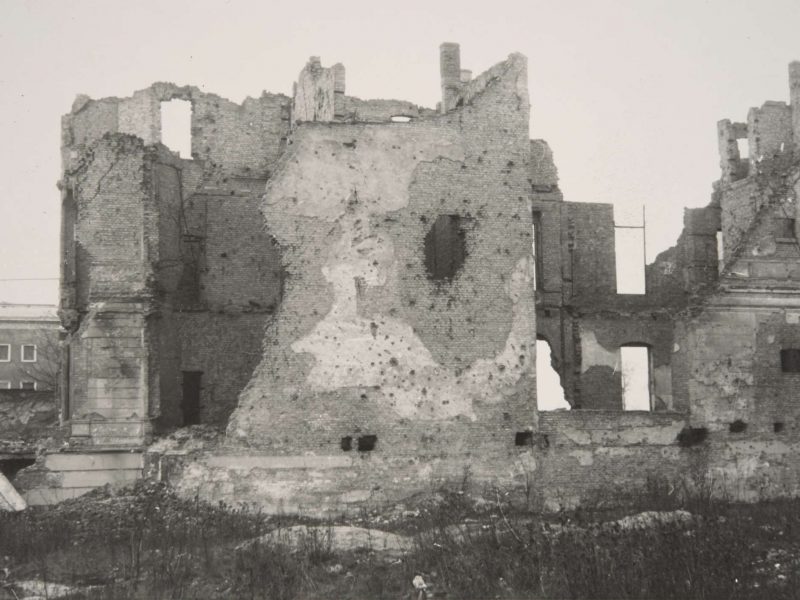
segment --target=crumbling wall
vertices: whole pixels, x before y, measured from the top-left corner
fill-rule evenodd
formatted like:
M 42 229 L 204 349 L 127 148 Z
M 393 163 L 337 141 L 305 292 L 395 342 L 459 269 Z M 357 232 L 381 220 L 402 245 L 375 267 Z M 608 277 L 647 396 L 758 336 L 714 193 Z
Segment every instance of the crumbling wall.
M 183 331 L 186 321 L 199 339 L 206 339 L 199 313 L 214 331 L 219 314 L 230 314 L 231 332 L 238 332 L 242 340 L 251 339 L 251 353 L 259 352 L 260 338 L 248 335 L 253 326 L 258 333 L 280 299 L 282 276 L 279 251 L 264 233 L 257 200 L 271 166 L 283 148 L 289 125 L 289 98 L 266 94 L 237 104 L 194 88 L 158 83 L 129 97 L 94 100 L 81 96 L 63 122 L 64 161 L 62 241 L 64 260 L 61 317 L 69 331 L 70 381 L 64 401 L 75 443 L 141 445 L 149 435 L 151 419 L 161 428 L 183 424 L 181 371 L 198 369 L 200 363 L 208 374 L 204 390 L 224 389 L 222 407 L 212 406 L 218 395 L 206 394 L 203 413 L 219 425 L 232 408 L 233 398 L 245 384 L 253 361 L 222 359 L 208 341 L 188 350 Z M 192 160 L 180 159 L 159 143 L 161 128 L 160 103 L 177 98 L 192 104 Z M 233 333 L 216 333 L 219 339 L 229 339 Z M 186 310 L 193 311 L 191 319 L 180 316 Z
M 37 441 L 56 435 L 59 422 L 59 410 L 54 391 L 6 390 L 0 390 L 0 454 L 3 454 L 3 447 L 13 441 L 21 441 L 30 448 L 35 447 Z
M 535 324 L 532 289 L 531 218 L 527 203 L 528 110 L 524 59 L 515 54 L 493 71 L 499 75 L 466 105 L 444 116 L 389 124 L 301 124 L 292 136 L 288 151 L 268 184 L 263 208 L 268 229 L 281 247 L 287 276 L 283 301 L 266 334 L 263 358 L 230 421 L 229 438 L 272 455 L 315 455 L 320 460 L 347 460 L 359 445 L 371 443 L 358 454 L 369 457 L 369 469 L 359 467 L 349 475 L 347 499 L 369 495 L 371 486 L 418 488 L 428 474 L 446 472 L 451 477 L 461 476 L 466 466 L 483 478 L 494 472 L 480 465 L 499 465 L 516 457 L 518 435 L 535 427 L 535 391 L 533 383 Z M 463 265 L 439 279 L 426 263 L 425 240 L 441 214 L 454 218 L 467 249 Z M 290 495 L 296 484 L 282 480 L 277 485 Z

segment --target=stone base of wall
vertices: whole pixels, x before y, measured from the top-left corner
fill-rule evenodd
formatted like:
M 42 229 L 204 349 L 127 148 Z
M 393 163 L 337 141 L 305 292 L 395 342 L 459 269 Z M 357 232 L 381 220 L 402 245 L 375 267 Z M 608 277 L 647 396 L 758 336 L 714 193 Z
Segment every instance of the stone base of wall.
M 445 486 L 454 486 L 474 493 L 489 492 L 495 488 L 523 490 L 531 458 L 529 450 L 510 453 L 505 464 L 489 463 L 469 456 L 442 456 L 396 457 L 367 453 L 343 453 L 339 455 L 282 455 L 255 454 L 251 451 L 230 449 L 223 451 L 147 453 L 146 475 L 167 482 L 182 496 L 216 503 L 221 501 L 233 505 L 246 505 L 271 514 L 296 513 L 317 516 L 330 516 L 396 503 L 412 496 L 431 494 Z
M 540 431 L 532 436 L 527 446 L 476 449 L 468 454 L 449 455 L 445 452 L 394 457 L 383 451 L 331 454 L 275 455 L 249 449 L 222 446 L 194 451 L 177 449 L 147 452 L 145 475 L 170 483 L 181 496 L 250 507 L 270 513 L 298 513 L 318 516 L 333 515 L 401 502 L 415 496 L 433 493 L 445 487 L 496 498 L 497 490 L 506 497 L 549 511 L 584 505 L 607 507 L 635 503 L 654 493 L 654 484 L 662 486 L 659 493 L 692 494 L 749 502 L 765 499 L 800 495 L 800 440 L 790 432 L 772 437 L 717 432 L 692 445 L 677 440 L 688 423 L 685 413 L 624 413 L 617 411 L 575 411 L 540 414 Z
M 42 505 L 53 504 L 82 495 L 94 489 L 108 484 L 119 486 L 131 484 L 143 476 L 143 455 L 141 451 L 119 450 L 120 451 L 70 452 L 46 454 L 39 459 L 35 465 L 20 472 L 14 480 L 15 485 L 29 505 Z

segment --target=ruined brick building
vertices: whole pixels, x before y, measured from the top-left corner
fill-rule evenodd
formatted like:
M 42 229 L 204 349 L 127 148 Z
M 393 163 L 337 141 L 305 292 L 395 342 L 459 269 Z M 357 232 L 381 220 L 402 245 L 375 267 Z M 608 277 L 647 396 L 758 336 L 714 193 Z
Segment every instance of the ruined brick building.
M 280 509 L 335 510 L 348 504 L 397 499 L 447 479 L 518 486 L 549 507 L 579 501 L 602 487 L 624 489 L 654 474 L 673 477 L 692 469 L 742 499 L 799 492 L 800 268 L 796 218 L 800 171 L 800 62 L 790 66 L 791 100 L 751 109 L 746 123 L 719 123 L 722 175 L 706 208 L 687 210 L 679 242 L 648 265 L 642 294 L 618 294 L 615 267 L 615 225 L 612 205 L 563 201 L 547 142 L 530 139 L 526 59 L 515 54 L 475 78 L 461 67 L 457 44 L 443 44 L 440 50 L 442 101 L 435 111 L 395 100 L 362 100 L 346 95 L 344 66 L 325 68 L 313 57 L 301 72 L 291 97 L 265 93 L 240 105 L 192 87 L 158 83 L 127 98 L 78 99 L 63 121 L 61 317 L 69 333 L 62 369 L 62 417 L 70 441 L 66 449 L 46 456 L 28 489 L 75 495 L 107 480 L 122 481 L 148 474 L 168 480 L 181 492 Z M 570 411 L 537 411 L 535 353 L 537 337 L 549 343 Z M 161 143 L 161 104 L 175 99 L 191 102 L 191 158 L 180 157 Z M 626 347 L 646 355 L 647 398 L 642 405 L 626 401 L 619 358 Z M 215 425 L 227 432 L 218 440 L 181 442 L 164 434 L 194 423 Z M 741 137 L 749 143 L 749 159 L 738 155 Z

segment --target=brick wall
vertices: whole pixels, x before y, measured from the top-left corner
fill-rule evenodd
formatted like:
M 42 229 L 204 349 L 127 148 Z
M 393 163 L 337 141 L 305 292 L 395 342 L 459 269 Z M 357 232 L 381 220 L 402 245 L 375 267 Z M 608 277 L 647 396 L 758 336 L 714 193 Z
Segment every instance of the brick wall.
M 276 454 L 306 453 L 348 455 L 341 438 L 377 435 L 372 476 L 385 480 L 401 458 L 420 461 L 406 468 L 409 477 L 434 456 L 457 457 L 462 469 L 465 456 L 481 454 L 474 466 L 504 463 L 515 451 L 515 434 L 535 425 L 535 393 L 532 377 L 534 326 L 530 261 L 531 219 L 528 204 L 528 118 L 524 60 L 516 55 L 492 71 L 498 77 L 472 95 L 470 103 L 444 116 L 389 125 L 303 123 L 292 136 L 289 156 L 269 182 L 263 208 L 268 230 L 281 246 L 287 277 L 283 302 L 267 332 L 264 355 L 230 422 L 229 437 Z M 467 255 L 462 268 L 450 279 L 435 282 L 426 271 L 424 240 L 439 215 L 457 215 L 462 223 Z

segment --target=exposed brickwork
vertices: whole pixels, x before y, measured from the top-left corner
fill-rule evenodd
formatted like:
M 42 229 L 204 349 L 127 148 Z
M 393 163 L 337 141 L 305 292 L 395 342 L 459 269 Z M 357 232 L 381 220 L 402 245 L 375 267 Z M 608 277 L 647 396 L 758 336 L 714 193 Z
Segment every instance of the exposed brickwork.
M 790 66 L 790 103 L 770 102 L 750 110 L 746 122 L 719 121 L 720 176 L 708 207 L 687 210 L 678 242 L 645 268 L 645 294 L 618 294 L 613 206 L 563 201 L 552 153 L 545 140 L 528 140 L 528 101 L 525 58 L 515 54 L 475 77 L 462 68 L 457 44 L 440 47 L 442 100 L 435 111 L 398 100 L 362 100 L 345 95 L 345 69 L 313 58 L 301 72 L 292 97 L 264 94 L 239 105 L 188 86 L 159 83 L 124 99 L 78 99 L 64 122 L 62 321 L 69 330 L 69 386 L 65 399 L 73 444 L 136 446 L 195 415 L 202 422 L 228 428 L 225 440 L 181 448 L 166 437 L 150 448 L 146 469 L 188 495 L 256 503 L 267 509 L 323 513 L 396 499 L 447 481 L 508 486 L 550 509 L 585 501 L 599 493 L 631 491 L 652 476 L 710 479 L 722 492 L 744 499 L 799 492 L 797 398 L 800 375 L 781 364 L 781 350 L 800 349 L 800 260 L 796 147 L 800 136 L 800 65 Z M 620 347 L 633 344 L 649 348 L 650 410 L 625 411 Z M 179 158 L 161 144 L 160 102 L 176 98 L 192 103 L 192 160 Z M 548 340 L 571 411 L 537 412 L 535 340 Z M 431 264 L 436 234 L 465 250 L 451 271 Z M 186 372 L 200 385 L 194 409 L 184 399 Z M 688 427 L 707 432 L 707 440 L 685 443 Z M 358 451 L 358 440 L 369 436 L 374 448 Z M 455 255 L 440 247 L 437 260 L 447 262 Z M 739 140 L 748 140 L 749 158 L 740 155 Z

